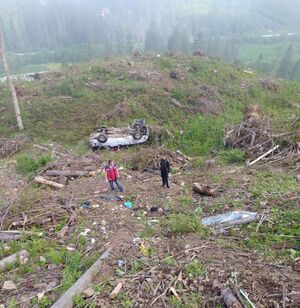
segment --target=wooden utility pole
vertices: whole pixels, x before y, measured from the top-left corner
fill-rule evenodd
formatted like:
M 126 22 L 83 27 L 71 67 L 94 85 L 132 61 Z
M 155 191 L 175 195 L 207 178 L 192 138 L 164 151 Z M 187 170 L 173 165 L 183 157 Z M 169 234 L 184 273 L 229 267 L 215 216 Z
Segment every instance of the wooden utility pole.
M 4 68 L 7 81 L 8 82 L 11 94 L 16 117 L 19 130 L 21 131 L 24 129 L 23 125 L 19 106 L 15 88 L 13 81 L 10 75 L 9 70 L 8 64 L 6 60 L 5 53 L 4 45 L 3 32 L 0 24 L 0 58 L 2 58 Z

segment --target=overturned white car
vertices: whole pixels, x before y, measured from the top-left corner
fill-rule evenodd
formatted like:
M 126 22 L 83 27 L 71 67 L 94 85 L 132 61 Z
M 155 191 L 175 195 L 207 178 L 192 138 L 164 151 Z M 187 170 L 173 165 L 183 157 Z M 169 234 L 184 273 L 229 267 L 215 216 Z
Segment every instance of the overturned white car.
M 96 132 L 91 134 L 89 141 L 90 145 L 93 150 L 106 149 L 112 149 L 134 145 L 143 143 L 147 141 L 149 137 L 149 128 L 145 124 L 145 120 L 136 120 L 132 126 L 125 127 L 121 128 L 112 128 L 101 126 Z

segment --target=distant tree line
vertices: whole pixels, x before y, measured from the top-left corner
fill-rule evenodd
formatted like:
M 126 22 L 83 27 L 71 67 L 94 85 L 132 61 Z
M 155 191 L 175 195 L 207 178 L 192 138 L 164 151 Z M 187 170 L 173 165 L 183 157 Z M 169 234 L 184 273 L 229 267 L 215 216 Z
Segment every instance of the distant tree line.
M 6 48 L 9 52 L 8 59 L 14 71 L 27 64 L 39 64 L 53 62 L 66 63 L 84 61 L 96 58 L 131 54 L 136 50 L 147 52 L 159 53 L 169 50 L 176 50 L 189 54 L 200 49 L 209 54 L 226 59 L 228 61 L 239 63 L 241 50 L 247 43 L 262 43 L 261 34 L 263 30 L 268 29 L 275 31 L 287 30 L 287 26 L 294 26 L 299 29 L 300 21 L 300 0 L 245 0 L 241 1 L 229 0 L 125 0 L 0 0 L 0 15 L 3 25 Z M 299 60 L 291 45 L 286 51 L 282 58 L 275 63 L 267 62 L 263 53 L 252 63 L 248 63 L 254 68 L 266 73 L 274 73 L 286 79 L 299 78 Z M 283 36 L 274 38 L 268 41 L 283 43 L 287 45 L 293 41 L 300 46 L 300 36 L 287 37 Z

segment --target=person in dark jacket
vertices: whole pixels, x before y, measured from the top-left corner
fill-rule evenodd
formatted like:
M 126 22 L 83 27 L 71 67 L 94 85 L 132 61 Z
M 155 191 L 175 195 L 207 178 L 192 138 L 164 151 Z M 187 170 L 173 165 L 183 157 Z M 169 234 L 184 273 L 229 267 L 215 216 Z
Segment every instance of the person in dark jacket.
M 170 164 L 166 157 L 163 157 L 160 161 L 160 169 L 162 181 L 162 187 L 165 187 L 169 188 L 169 184 L 168 180 L 170 171 Z

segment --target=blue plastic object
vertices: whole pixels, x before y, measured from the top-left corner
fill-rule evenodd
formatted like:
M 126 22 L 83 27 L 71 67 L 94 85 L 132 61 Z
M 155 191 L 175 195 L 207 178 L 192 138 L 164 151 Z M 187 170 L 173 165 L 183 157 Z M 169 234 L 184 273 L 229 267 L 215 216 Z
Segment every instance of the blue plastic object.
M 133 207 L 133 203 L 129 201 L 125 201 L 127 202 L 123 202 L 125 203 L 123 204 L 126 208 L 131 209 Z

